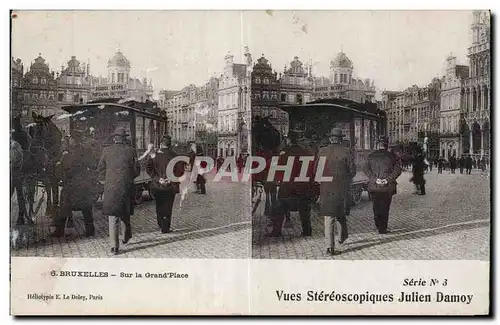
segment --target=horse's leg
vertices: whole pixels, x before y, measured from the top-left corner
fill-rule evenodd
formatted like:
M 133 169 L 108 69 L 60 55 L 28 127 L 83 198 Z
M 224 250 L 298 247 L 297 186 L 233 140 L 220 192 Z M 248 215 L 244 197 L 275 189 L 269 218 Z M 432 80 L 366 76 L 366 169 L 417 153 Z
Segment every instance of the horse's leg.
M 59 202 L 59 187 L 57 179 L 53 178 L 51 178 L 50 181 L 51 190 L 52 194 L 52 209 L 51 214 L 52 212 L 52 217 L 55 218 L 57 217 Z
M 36 181 L 35 181 L 31 179 L 27 179 L 25 183 L 26 191 L 26 199 L 28 203 L 28 219 L 32 220 L 34 211 L 33 209 L 35 198 Z
M 43 182 L 44 187 L 46 191 L 47 199 L 45 215 L 48 216 L 52 215 L 52 187 L 50 183 L 50 180 L 46 179 Z
M 18 210 L 19 208 L 18 215 L 17 224 L 24 224 L 25 218 L 26 216 L 27 218 L 26 207 L 26 202 L 25 197 L 23 191 L 23 187 L 21 181 L 16 181 L 15 188 L 16 188 L 18 205 Z M 31 219 L 28 219 L 28 223 L 30 223 Z

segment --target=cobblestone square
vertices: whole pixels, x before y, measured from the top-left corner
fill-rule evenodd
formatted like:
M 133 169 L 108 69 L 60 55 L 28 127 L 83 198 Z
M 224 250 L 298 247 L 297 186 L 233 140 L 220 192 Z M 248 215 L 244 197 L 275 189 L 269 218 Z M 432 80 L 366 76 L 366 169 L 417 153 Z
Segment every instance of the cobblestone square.
M 284 229 L 282 238 L 265 238 L 267 218 L 262 215 L 263 203 L 259 206 L 258 214 L 253 218 L 253 258 L 268 259 L 318 259 L 371 260 L 489 260 L 490 250 L 490 179 L 482 176 L 480 170 L 473 170 L 472 175 L 451 174 L 448 170 L 439 175 L 435 169 L 425 174 L 427 191 L 425 196 L 414 195 L 414 186 L 409 181 L 411 174 L 405 171 L 398 179 L 398 194 L 393 197 L 389 221 L 390 235 L 380 235 L 376 232 L 373 219 L 372 205 L 365 191 L 361 202 L 351 210 L 351 214 L 348 218 L 349 237 L 339 248 L 341 254 L 333 257 L 327 256 L 324 251 L 324 231 L 323 220 L 313 208 L 312 214 L 313 236 L 308 238 L 300 237 L 301 227 L 298 212 L 292 212 L 293 229 Z
M 177 196 L 174 204 L 172 226 L 175 232 L 163 235 L 157 227 L 154 201 L 145 201 L 136 207 L 135 214 L 131 217 L 133 233 L 133 237 L 127 245 L 121 244 L 119 257 L 136 258 L 244 258 L 250 257 L 251 233 L 249 183 L 212 182 L 213 174 L 209 174 L 206 195 L 188 193 L 180 208 L 180 195 Z M 38 218 L 33 229 L 26 226 L 20 228 L 21 234 L 26 234 L 29 239 L 27 243 L 11 251 L 12 256 L 41 257 L 89 257 L 96 258 L 111 257 L 107 217 L 103 216 L 99 209 L 95 207 L 94 212 L 96 236 L 92 238 L 84 238 L 83 219 L 80 212 L 74 212 L 75 228 L 66 230 L 67 236 L 63 239 L 53 239 L 48 236 L 53 228 L 50 227 L 51 221 L 49 217 Z M 14 194 L 11 213 L 12 227 L 16 227 L 17 207 Z M 39 215 L 45 210 L 43 205 Z

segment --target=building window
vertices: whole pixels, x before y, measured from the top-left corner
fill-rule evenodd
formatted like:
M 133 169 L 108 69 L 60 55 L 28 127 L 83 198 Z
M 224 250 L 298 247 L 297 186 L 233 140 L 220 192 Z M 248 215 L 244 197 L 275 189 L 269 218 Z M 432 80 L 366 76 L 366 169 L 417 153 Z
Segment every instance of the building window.
M 284 94 L 281 94 L 281 101 L 284 102 L 287 100 L 287 97 L 286 93 L 282 93 Z
M 269 84 L 269 79 L 268 78 L 264 78 L 264 84 Z
M 41 84 L 46 84 L 47 83 L 45 78 L 41 78 Z
M 35 75 L 35 77 L 33 77 L 32 81 L 34 84 L 38 84 L 38 79 Z
M 58 96 L 58 101 L 63 101 L 64 99 L 64 94 L 63 93 L 59 93 Z

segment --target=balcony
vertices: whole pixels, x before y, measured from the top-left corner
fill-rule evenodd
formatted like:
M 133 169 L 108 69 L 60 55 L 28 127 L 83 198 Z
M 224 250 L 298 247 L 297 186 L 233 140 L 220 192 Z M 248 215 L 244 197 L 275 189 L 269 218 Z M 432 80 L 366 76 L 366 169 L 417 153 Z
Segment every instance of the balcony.
M 468 50 L 468 55 L 470 55 L 484 51 L 485 51 L 490 49 L 490 45 L 488 41 L 487 43 L 474 45 L 469 47 Z
M 459 132 L 442 132 L 444 133 L 440 133 L 439 137 L 442 139 L 449 138 L 456 138 L 460 137 L 460 136 Z
M 227 130 L 219 130 L 218 133 L 220 136 L 236 136 L 238 132 L 235 130 L 231 130 L 225 129 Z

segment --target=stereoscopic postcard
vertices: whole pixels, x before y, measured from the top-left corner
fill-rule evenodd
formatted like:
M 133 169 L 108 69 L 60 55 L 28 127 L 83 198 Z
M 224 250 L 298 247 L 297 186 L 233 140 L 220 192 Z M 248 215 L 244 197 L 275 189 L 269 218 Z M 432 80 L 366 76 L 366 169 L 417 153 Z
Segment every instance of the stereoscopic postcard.
M 12 10 L 11 18 L 10 105 L 10 274 L 11 315 L 487 315 L 491 313 L 490 271 L 492 155 L 491 13 L 487 10 L 398 11 L 268 10 L 46 11 Z

